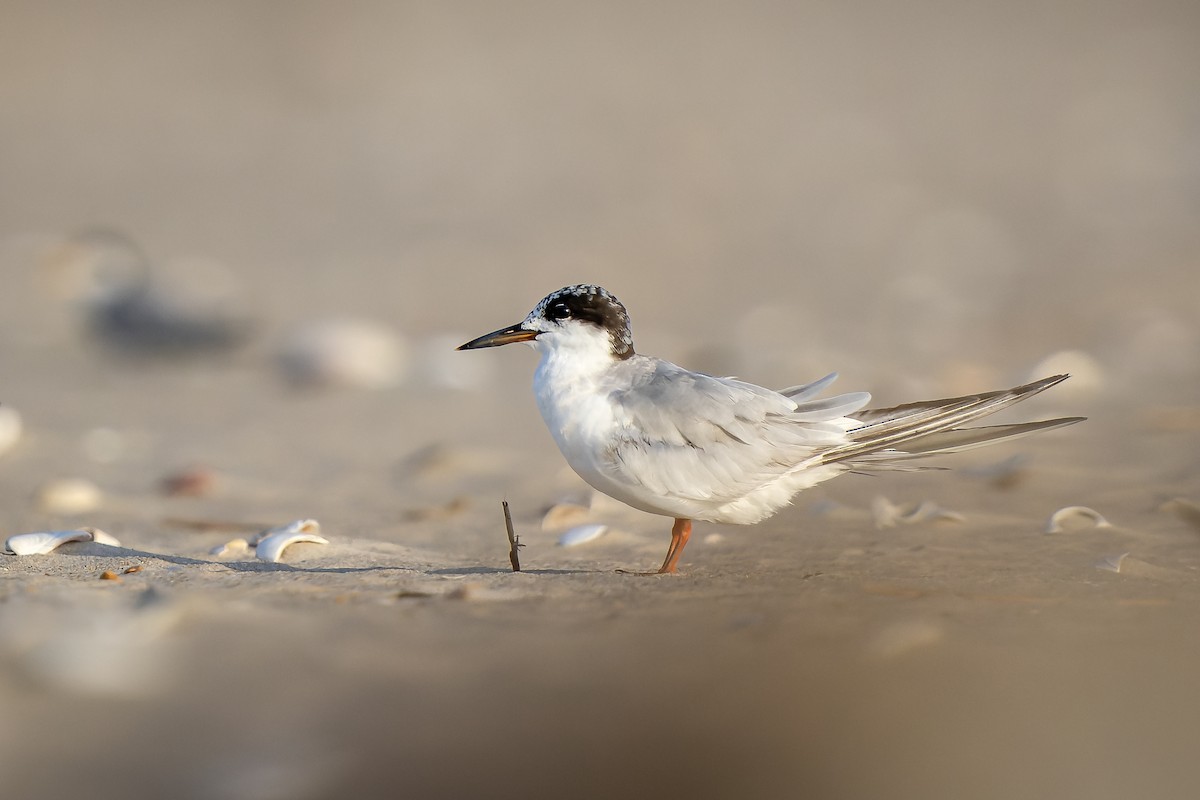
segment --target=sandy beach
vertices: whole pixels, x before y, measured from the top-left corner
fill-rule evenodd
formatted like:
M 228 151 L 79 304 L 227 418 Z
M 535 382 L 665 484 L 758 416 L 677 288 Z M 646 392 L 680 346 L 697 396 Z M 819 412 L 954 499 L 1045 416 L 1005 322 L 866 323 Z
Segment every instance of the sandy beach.
M 72 542 L 44 555 L 0 555 L 0 796 L 15 798 L 691 797 L 738 798 L 1195 798 L 1200 786 L 1200 389 L 1200 47 L 1200 15 L 1186 2 L 907 7 L 618 5 L 572 11 L 557 3 L 219 3 L 196 6 L 6 2 L 0 12 L 0 410 L 0 496 L 0 537 L 93 527 L 120 543 Z M 838 477 L 756 527 L 698 524 L 676 575 L 644 577 L 618 571 L 656 568 L 668 544 L 670 522 L 592 495 L 557 452 L 529 393 L 536 356 L 524 348 L 455 353 L 458 343 L 520 320 L 546 292 L 584 280 L 609 287 L 630 309 L 638 349 L 696 369 L 784 387 L 840 371 L 837 389 L 872 391 L 877 406 L 1000 388 L 1066 370 L 1074 377 L 996 421 L 1086 415 L 1084 424 L 936 461 L 947 471 Z M 238 543 L 269 527 L 313 518 L 328 544 L 296 543 L 271 563 Z M 511 506 L 523 571 L 511 571 L 501 501 Z M 578 524 L 605 524 L 603 536 L 568 548 L 558 538 Z M 1054 512 L 1075 505 L 1083 511 L 1049 533 Z

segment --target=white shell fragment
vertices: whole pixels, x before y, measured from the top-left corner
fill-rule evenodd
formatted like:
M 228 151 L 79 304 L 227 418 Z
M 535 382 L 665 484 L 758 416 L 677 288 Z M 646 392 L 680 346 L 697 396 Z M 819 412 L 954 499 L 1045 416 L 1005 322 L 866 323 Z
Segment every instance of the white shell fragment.
M 0 406 L 0 454 L 10 449 L 20 439 L 22 432 L 22 421 L 19 413 L 10 406 Z
M 569 547 L 580 545 L 598 538 L 608 530 L 608 526 L 603 524 L 586 524 L 573 527 L 562 534 L 558 540 L 558 546 Z
M 120 547 L 119 542 L 113 537 L 95 528 L 82 528 L 73 530 L 36 532 L 15 535 L 8 538 L 5 543 L 4 553 L 10 555 L 33 555 L 48 554 L 64 544 L 71 542 L 94 542 L 109 546 Z
M 113 547 L 121 547 L 120 542 L 114 537 L 101 530 L 93 528 L 84 528 L 92 533 L 92 541 L 95 543 Z
M 82 514 L 96 509 L 101 504 L 102 494 L 99 488 L 89 480 L 80 478 L 56 479 L 44 485 L 37 493 L 37 503 L 44 512 L 55 514 L 70 515 Z
M 962 522 L 966 519 L 964 515 L 941 507 L 931 501 L 923 501 L 919 503 L 898 505 L 893 503 L 885 497 L 877 496 L 871 502 L 871 511 L 876 527 L 880 529 L 894 527 L 899 524 L 912 524 L 928 520 Z
M 1129 552 L 1106 557 L 1098 561 L 1094 566 L 1098 569 L 1116 573 L 1120 573 L 1122 564 L 1129 555 Z
M 337 386 L 372 389 L 386 388 L 400 384 L 408 368 L 409 356 L 407 343 L 388 327 L 364 320 L 352 319 L 330 319 L 313 322 L 291 334 L 280 355 L 280 364 L 287 377 L 296 384 Z
M 1057 533 L 1084 527 L 1106 528 L 1113 526 L 1100 513 L 1088 507 L 1080 506 L 1067 506 L 1056 511 L 1049 520 L 1046 529 L 1046 533 Z
M 245 538 L 236 538 L 220 545 L 210 550 L 210 554 L 214 556 L 227 556 L 246 552 L 249 548 L 249 544 Z
M 295 543 L 305 543 L 328 544 L 328 540 L 319 535 L 320 526 L 316 520 L 306 519 L 295 521 L 263 531 L 251 542 L 255 547 L 255 556 L 260 560 L 270 562 L 278 562 L 286 548 Z

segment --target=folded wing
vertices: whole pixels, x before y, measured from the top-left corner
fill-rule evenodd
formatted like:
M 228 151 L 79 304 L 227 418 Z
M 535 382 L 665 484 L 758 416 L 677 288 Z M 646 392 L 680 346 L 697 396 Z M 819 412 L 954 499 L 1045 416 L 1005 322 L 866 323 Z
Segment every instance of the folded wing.
M 846 443 L 846 430 L 859 424 L 848 416 L 870 402 L 870 394 L 858 392 L 821 399 L 808 399 L 829 384 L 834 376 L 792 391 L 792 397 L 742 381 L 692 373 L 667 362 L 658 361 L 629 388 L 615 391 L 610 396 L 625 424 L 609 455 L 615 468 L 609 472 L 610 478 L 638 486 L 654 495 L 717 504 L 733 501 L 789 472 L 821 452 Z

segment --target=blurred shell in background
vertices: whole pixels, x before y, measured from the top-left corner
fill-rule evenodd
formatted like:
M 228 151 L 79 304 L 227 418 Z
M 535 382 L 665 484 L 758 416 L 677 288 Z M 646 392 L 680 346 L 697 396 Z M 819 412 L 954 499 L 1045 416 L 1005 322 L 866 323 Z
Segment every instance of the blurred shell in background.
M 301 385 L 320 385 L 375 389 L 391 387 L 400 384 L 406 376 L 409 359 L 408 346 L 398 333 L 383 325 L 360 319 L 323 319 L 306 324 L 287 336 L 279 356 L 280 365 L 288 380 Z
M 37 491 L 36 500 L 39 509 L 46 513 L 61 515 L 74 515 L 86 513 L 99 507 L 103 499 L 103 493 L 92 481 L 82 478 L 64 478 L 48 481 Z
M 49 250 L 42 262 L 43 277 L 56 294 L 77 304 L 82 316 L 83 328 L 90 341 L 96 341 L 125 354 L 172 356 L 218 352 L 243 344 L 249 336 L 252 315 L 239 282 L 228 268 L 212 259 L 193 257 L 153 265 L 137 243 L 126 235 L 116 230 L 98 229 L 75 234 Z

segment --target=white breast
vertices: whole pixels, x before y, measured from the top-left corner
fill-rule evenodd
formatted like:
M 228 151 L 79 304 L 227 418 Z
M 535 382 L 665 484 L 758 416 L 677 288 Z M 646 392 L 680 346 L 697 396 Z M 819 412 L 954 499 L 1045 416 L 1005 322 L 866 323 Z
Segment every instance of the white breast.
M 611 460 L 611 447 L 619 432 L 628 430 L 629 423 L 608 398 L 616 383 L 620 383 L 623 364 L 612 359 L 608 352 L 594 353 L 589 349 L 565 348 L 545 348 L 532 382 L 536 403 L 546 425 L 568 464 L 592 487 L 639 510 L 670 516 L 688 516 L 691 506 L 676 508 L 669 498 L 658 497 L 642 488 L 614 478 Z

